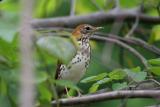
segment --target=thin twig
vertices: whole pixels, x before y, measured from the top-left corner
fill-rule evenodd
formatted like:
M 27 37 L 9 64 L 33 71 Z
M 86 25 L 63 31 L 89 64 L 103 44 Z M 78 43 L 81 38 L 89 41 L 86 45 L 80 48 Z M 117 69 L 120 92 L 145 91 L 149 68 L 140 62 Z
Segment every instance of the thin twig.
M 149 79 L 142 81 L 136 84 L 133 88 L 137 90 L 137 89 L 141 89 L 145 90 L 149 89 L 156 90 L 158 88 L 160 88 L 160 83 L 154 79 Z M 147 83 L 147 87 L 146 85 Z M 146 84 L 145 85 L 145 83 L 146 83 Z
M 77 0 L 71 0 L 71 1 L 70 14 L 70 16 L 74 16 L 75 14 L 76 1 Z
M 148 79 L 151 81 L 155 83 L 160 86 L 160 82 L 156 81 L 158 80 L 152 79 Z
M 157 99 L 155 98 L 159 99 L 160 97 L 160 90 L 125 90 L 121 91 L 115 91 L 103 93 L 99 94 L 87 95 L 80 97 L 69 98 L 63 99 L 58 100 L 60 101 L 60 105 L 74 105 L 85 104 L 98 102 L 103 101 L 111 100 L 116 99 L 129 98 L 153 98 Z M 54 101 L 52 101 L 52 106 L 55 107 L 53 106 L 57 103 Z
M 129 41 L 136 45 L 138 45 L 150 51 L 156 53 L 154 54 L 160 55 L 160 48 L 157 47 L 153 45 L 151 45 L 141 39 L 133 37 L 132 37 L 128 39 L 123 39 L 125 40 L 129 42 Z
M 120 9 L 120 4 L 119 0 L 114 0 L 115 2 L 115 8 Z
M 125 37 L 130 37 L 133 33 L 137 27 L 139 23 L 139 15 L 137 14 L 135 22 L 131 29 L 126 35 Z
M 148 43 L 141 39 L 133 37 L 127 38 L 123 38 L 119 36 L 116 36 L 112 34 L 104 35 L 106 34 L 101 34 L 99 35 L 108 36 L 110 38 L 112 38 L 125 42 L 129 44 L 132 44 L 140 46 L 158 55 L 160 55 L 160 49 L 157 47 L 153 45 L 148 44 Z
M 33 0 L 21 0 L 21 6 L 22 10 L 21 15 L 21 20 L 20 41 L 21 60 L 21 70 L 20 85 L 20 107 L 34 107 L 35 103 L 34 100 L 35 96 L 34 89 L 34 75 L 33 70 L 34 72 L 34 66 L 32 56 L 32 44 L 33 32 L 32 28 L 30 24 L 30 22 L 32 19 L 32 14 Z
M 117 44 L 118 45 L 123 47 L 124 48 L 125 48 L 132 53 L 141 60 L 141 61 L 146 69 L 148 69 L 148 64 L 146 59 L 137 51 L 133 48 L 126 44 L 118 40 L 110 38 L 102 37 L 94 35 L 91 39 L 94 39 L 99 40 L 112 42 Z

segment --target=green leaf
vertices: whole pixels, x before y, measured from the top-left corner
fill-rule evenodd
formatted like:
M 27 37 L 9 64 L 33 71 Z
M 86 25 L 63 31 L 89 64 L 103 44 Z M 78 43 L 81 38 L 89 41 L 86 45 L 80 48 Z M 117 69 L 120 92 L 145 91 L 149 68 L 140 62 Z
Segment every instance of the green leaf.
M 120 6 L 123 8 L 132 8 L 138 5 L 140 2 L 139 0 L 132 0 L 132 2 L 131 2 L 128 0 L 120 0 L 119 3 L 120 1 Z
M 18 97 L 20 96 L 17 96 L 19 93 L 20 88 L 19 90 L 19 84 L 11 82 L 13 83 L 9 84 L 8 88 L 8 92 L 7 90 L 8 94 L 7 92 L 8 95 L 10 99 L 10 100 L 12 103 L 13 104 L 14 102 L 15 105 L 18 104 L 18 100 L 19 98 Z
M 0 56 L 0 66 L 2 66 L 6 68 L 10 67 L 10 63 L 8 59 L 3 56 Z
M 86 78 L 80 81 L 83 83 L 86 83 L 95 81 L 100 80 L 107 76 L 107 73 L 102 73 L 96 76 L 91 76 Z
M 122 70 L 123 69 L 117 69 L 113 70 L 113 71 L 109 73 L 109 76 L 111 79 L 118 80 L 124 79 L 126 75 Z
M 13 40 L 15 35 L 18 30 L 18 26 L 19 28 L 18 23 L 18 18 L 19 20 L 18 15 L 18 11 L 17 13 L 15 12 L 10 12 L 7 11 L 3 12 L 1 17 L 0 18 L 1 22 L 0 20 L 0 38 L 1 38 L 8 42 L 12 42 L 12 40 Z
M 40 84 L 39 86 L 38 84 L 39 97 L 41 100 L 45 100 L 49 102 L 50 100 L 51 102 L 52 94 L 49 90 L 50 89 L 46 87 L 45 84 Z
M 139 82 L 145 80 L 145 79 L 147 75 L 147 73 L 142 71 L 140 72 L 135 72 L 130 69 L 124 69 L 124 72 L 132 79 L 136 82 Z
M 76 9 L 77 13 L 82 13 L 80 14 L 84 13 L 82 14 L 86 13 L 90 13 L 96 11 L 97 9 L 93 4 L 92 6 L 92 2 L 91 4 L 89 0 L 79 0 L 81 1 L 78 0 L 77 2 L 78 6 L 77 4 Z
M 10 43 L 1 38 L 0 39 L 0 45 L 1 43 L 0 48 L 0 55 L 6 59 L 6 62 L 4 62 L 8 64 L 6 65 L 10 65 L 12 64 L 10 63 L 15 61 L 16 62 L 18 58 L 17 55 L 18 50 L 17 52 L 16 49 L 13 45 L 13 43 Z
M 88 77 L 80 81 L 82 83 L 86 83 L 94 81 L 97 81 L 95 80 L 96 76 L 91 76 L 89 77 Z
M 14 0 L 14 2 L 11 0 L 4 0 L 6 1 L 2 0 L 1 1 L 0 5 L 1 9 L 2 10 L 8 12 L 18 13 L 20 10 L 20 5 L 16 2 L 18 2 L 18 0 Z
M 56 83 L 58 85 L 65 87 L 72 88 L 70 89 L 80 90 L 80 89 L 76 84 L 71 81 L 67 80 L 56 80 L 52 82 Z
M 65 63 L 69 62 L 73 57 L 75 54 L 76 50 L 74 46 L 69 40 L 69 39 L 59 37 L 47 36 L 48 37 L 44 37 L 40 38 L 37 42 L 37 45 L 42 49 L 46 51 L 50 54 L 54 56 L 55 56 L 61 60 Z
M 149 41 L 149 43 L 154 43 L 152 42 L 159 41 L 160 39 L 160 35 L 159 37 L 160 31 L 160 25 L 157 25 L 153 27 L 152 30 L 151 35 Z
M 20 75 L 19 71 L 12 69 L 14 70 L 6 69 L 0 69 L 1 74 L 0 72 L 0 78 L 4 79 L 6 82 L 11 82 L 9 81 L 16 82 L 17 82 L 19 78 L 19 73 Z
M 158 6 L 159 2 L 159 0 L 144 0 L 143 3 L 145 4 L 142 4 L 146 7 L 144 8 L 148 8 L 151 9 L 149 8 L 154 7 Z
M 112 89 L 115 90 L 120 90 L 125 88 L 128 87 L 127 83 L 125 82 L 121 83 L 115 83 L 112 85 Z
M 70 96 L 75 96 L 77 94 L 77 90 L 73 89 L 69 89 L 68 94 Z
M 93 93 L 97 91 L 99 86 L 99 85 L 107 83 L 113 80 L 111 79 L 106 77 L 106 78 L 103 79 L 98 81 L 91 86 L 89 90 L 89 93 Z
M 141 70 L 141 68 L 139 66 L 131 69 L 133 72 L 140 72 Z
M 151 59 L 147 61 L 152 65 L 160 65 L 160 58 L 155 58 L 157 59 Z
M 6 80 L 5 82 L 2 78 L 0 84 L 0 93 L 3 95 L 7 95 L 7 85 Z
M 97 91 L 99 86 L 99 84 L 94 84 L 90 87 L 89 92 L 89 93 L 93 93 Z
M 34 16 L 35 14 L 35 17 L 40 18 L 44 17 L 42 18 L 47 17 L 48 14 L 51 14 L 51 10 L 53 14 L 53 11 L 55 11 L 55 6 L 58 5 L 56 1 L 55 0 L 51 0 L 47 1 L 47 5 L 46 3 L 45 5 L 46 1 L 42 0 L 38 0 L 36 4 L 38 5 L 36 6 L 35 10 L 36 8 Z M 47 9 L 43 9 L 44 5 L 44 3 L 46 8 Z M 52 3 L 52 7 L 51 5 Z
M 36 80 L 35 78 L 36 83 L 41 83 L 47 80 L 48 77 L 46 72 L 37 72 L 36 75 Z
M 8 97 L 6 96 L 4 96 L 0 94 L 0 107 L 12 107 L 11 104 L 11 103 Z
M 149 70 L 154 74 L 158 76 L 160 76 L 160 66 L 156 67 L 150 67 Z
M 95 84 L 99 84 L 99 85 L 107 83 L 113 80 L 111 78 L 107 78 L 107 77 L 103 79 L 96 82 Z

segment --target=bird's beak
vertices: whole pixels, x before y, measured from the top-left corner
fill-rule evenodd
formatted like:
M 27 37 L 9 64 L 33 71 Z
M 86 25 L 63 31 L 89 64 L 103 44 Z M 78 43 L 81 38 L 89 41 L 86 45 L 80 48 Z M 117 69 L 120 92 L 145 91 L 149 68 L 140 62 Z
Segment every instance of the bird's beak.
M 97 31 L 98 30 L 103 29 L 103 27 L 94 27 L 93 31 L 91 32 L 93 33 Z
M 96 27 L 95 29 L 96 31 L 99 30 L 104 28 L 102 27 Z

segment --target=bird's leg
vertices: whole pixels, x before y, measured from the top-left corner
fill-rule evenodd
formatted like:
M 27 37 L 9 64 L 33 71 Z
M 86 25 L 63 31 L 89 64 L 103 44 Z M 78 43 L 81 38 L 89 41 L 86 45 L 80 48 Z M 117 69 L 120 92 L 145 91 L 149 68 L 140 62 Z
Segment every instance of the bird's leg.
M 72 98 L 74 96 L 70 95 L 70 93 L 71 89 L 70 92 L 66 86 L 65 88 L 66 94 L 68 98 Z M 81 94 L 80 90 L 76 90 L 76 91 L 78 95 L 77 97 L 81 97 L 82 96 L 82 92 Z M 72 89 L 72 91 L 73 91 L 73 90 Z
M 66 86 L 65 88 L 67 96 L 67 97 L 71 97 L 69 94 L 68 88 Z
M 73 98 L 73 94 L 72 96 L 73 93 L 73 90 L 69 89 L 66 87 L 65 88 L 66 93 L 67 97 L 68 98 Z
M 76 90 L 79 98 L 80 97 L 82 96 L 82 93 L 79 91 L 81 90 Z

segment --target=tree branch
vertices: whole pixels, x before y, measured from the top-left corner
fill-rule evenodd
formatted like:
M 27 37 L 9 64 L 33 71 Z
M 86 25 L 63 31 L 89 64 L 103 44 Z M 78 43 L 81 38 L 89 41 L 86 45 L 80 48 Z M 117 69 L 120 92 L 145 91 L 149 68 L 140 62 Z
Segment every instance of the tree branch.
M 146 59 L 137 51 L 133 48 L 126 44 L 118 40 L 110 38 L 93 35 L 95 36 L 91 37 L 91 39 L 93 39 L 105 41 L 109 41 L 110 42 L 115 43 L 120 46 L 124 48 L 125 48 L 132 53 L 141 60 L 141 61 L 146 69 L 148 69 L 148 64 Z
M 20 38 L 20 48 L 21 66 L 20 84 L 19 105 L 21 107 L 34 107 L 35 103 L 34 101 L 35 97 L 34 88 L 35 90 L 34 77 L 34 65 L 32 56 L 33 54 L 33 49 L 32 45 L 33 45 L 32 41 L 33 35 L 33 30 L 31 24 L 30 26 L 30 22 L 32 19 L 33 4 L 34 4 L 32 0 L 21 0 L 21 15 Z
M 160 97 L 160 90 L 126 90 L 122 91 L 116 91 L 101 93 L 102 94 L 87 95 L 80 97 L 69 98 L 59 99 L 60 105 L 76 105 L 80 104 L 93 103 L 103 101 L 111 100 L 115 99 L 130 98 L 152 98 L 159 99 Z M 56 105 L 56 101 L 52 101 L 52 106 L 54 107 Z
M 123 38 L 119 36 L 115 36 L 111 34 L 108 34 L 108 37 L 120 40 L 129 44 L 132 44 L 140 46 L 158 55 L 160 55 L 160 49 L 157 47 L 153 45 L 151 45 L 142 40 L 138 38 L 133 37 L 127 38 Z
M 103 12 L 98 12 L 86 15 L 78 16 L 70 16 L 60 17 L 44 19 L 33 19 L 31 23 L 34 28 L 38 28 L 51 27 L 73 27 L 79 24 L 86 23 L 96 25 L 107 23 L 109 23 L 113 21 L 117 18 L 124 18 L 128 21 L 134 21 L 137 15 L 137 11 L 136 11 L 132 9 L 130 10 L 125 10 L 115 11 L 111 11 L 107 13 Z M 160 23 L 160 17 L 152 16 L 148 16 L 144 14 L 139 14 L 139 20 L 140 22 L 149 23 Z

